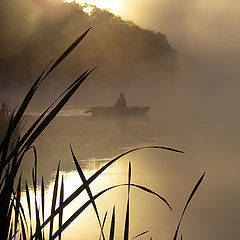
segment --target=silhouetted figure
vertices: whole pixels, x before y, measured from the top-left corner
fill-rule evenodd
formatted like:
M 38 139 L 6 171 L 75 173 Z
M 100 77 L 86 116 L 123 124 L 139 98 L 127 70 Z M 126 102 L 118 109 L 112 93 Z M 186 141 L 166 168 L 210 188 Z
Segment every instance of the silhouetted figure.
M 126 100 L 123 93 L 121 93 L 116 103 L 115 102 L 115 107 L 119 109 L 124 110 L 126 107 Z

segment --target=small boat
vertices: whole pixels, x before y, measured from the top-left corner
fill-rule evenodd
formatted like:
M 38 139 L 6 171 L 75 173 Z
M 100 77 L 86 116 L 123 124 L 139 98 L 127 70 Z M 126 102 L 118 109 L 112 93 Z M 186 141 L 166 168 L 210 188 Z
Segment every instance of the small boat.
M 127 106 L 126 108 L 122 108 L 122 109 L 115 106 L 98 106 L 94 107 L 90 107 L 90 109 L 85 111 L 85 113 L 91 113 L 91 116 L 96 117 L 109 117 L 107 116 L 116 117 L 137 117 L 146 115 L 146 114 L 150 109 L 152 107 L 148 106 L 141 107 L 137 106 Z

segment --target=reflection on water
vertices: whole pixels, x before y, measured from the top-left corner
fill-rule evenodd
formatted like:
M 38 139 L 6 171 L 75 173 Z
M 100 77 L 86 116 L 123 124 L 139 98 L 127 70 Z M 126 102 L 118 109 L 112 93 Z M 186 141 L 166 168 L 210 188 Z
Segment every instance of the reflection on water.
M 173 208 L 174 212 L 170 212 L 161 201 L 136 189 L 131 190 L 131 237 L 149 229 L 150 234 L 141 239 L 147 239 L 151 236 L 155 239 L 172 239 L 177 222 L 187 198 L 196 182 L 203 172 L 207 172 L 205 179 L 193 200 L 184 219 L 181 231 L 185 239 L 235 239 L 234 233 L 237 228 L 239 215 L 238 213 L 240 197 L 239 184 L 239 172 L 240 162 L 236 156 L 240 156 L 238 140 L 239 118 L 232 119 L 230 126 L 225 116 L 217 116 L 213 118 L 204 115 L 178 116 L 173 114 L 172 118 L 162 114 L 160 120 L 142 120 L 130 119 L 123 121 L 109 119 L 101 120 L 95 120 L 88 117 L 58 117 L 39 138 L 35 144 L 38 150 L 38 171 L 39 181 L 42 174 L 49 187 L 49 199 L 51 198 L 52 180 L 59 161 L 66 180 L 66 197 L 71 189 L 78 186 L 81 182 L 74 165 L 69 146 L 71 144 L 75 154 L 86 175 L 89 176 L 110 159 L 126 150 L 137 146 L 150 145 L 161 145 L 173 147 L 185 151 L 184 155 L 156 150 L 146 150 L 133 153 L 121 159 L 113 165 L 90 185 L 94 194 L 108 186 L 126 182 L 128 161 L 133 161 L 133 182 L 149 187 L 166 198 Z M 122 239 L 126 202 L 126 188 L 112 190 L 105 194 L 97 200 L 101 217 L 108 211 L 108 216 L 106 226 L 106 233 L 108 233 L 112 207 L 116 204 L 117 224 L 117 235 Z M 66 239 L 96 239 L 99 235 L 99 227 L 91 205 L 65 232 Z M 30 173 L 33 165 L 33 154 L 29 151 L 23 164 L 24 176 L 29 180 L 29 176 L 25 173 Z M 65 219 L 73 213 L 79 206 L 81 202 L 87 199 L 87 195 L 83 195 L 81 199 L 76 201 L 65 211 Z
M 96 169 L 111 158 L 133 147 L 153 144 L 157 144 L 158 138 L 162 133 L 157 132 L 152 123 L 148 118 L 112 119 L 93 119 L 90 117 L 68 117 L 58 117 L 38 139 L 35 144 L 38 150 L 39 164 L 39 175 L 43 175 L 45 177 L 49 176 L 51 172 L 55 171 L 58 162 L 61 161 L 61 170 L 70 171 L 74 168 L 70 151 L 70 143 L 73 148 L 82 168 L 85 169 Z M 32 154 L 28 153 L 23 169 L 27 171 L 31 170 L 32 164 Z
M 131 228 L 130 235 L 132 237 L 146 230 L 151 230 L 147 237 L 151 236 L 157 239 L 160 237 L 167 239 L 174 228 L 175 219 L 173 215 L 163 202 L 154 196 L 132 187 L 130 197 L 130 224 Z M 156 181 L 155 175 L 161 173 L 158 168 L 159 164 L 153 156 L 153 162 L 146 164 L 146 160 L 142 154 L 135 154 L 123 159 L 119 162 L 108 169 L 95 180 L 90 186 L 93 195 L 108 187 L 122 183 L 127 183 L 127 172 L 128 160 L 131 160 L 133 164 L 132 173 L 132 183 L 139 184 L 151 188 L 166 198 L 166 183 Z M 108 214 L 105 227 L 105 233 L 107 237 L 110 229 L 111 213 L 114 205 L 116 208 L 116 239 L 123 239 L 123 233 L 126 209 L 127 193 L 127 187 L 123 186 L 112 190 L 106 193 L 96 200 L 100 215 L 102 220 L 106 210 Z M 98 239 L 100 232 L 97 219 L 91 205 L 64 231 L 63 239 L 81 239 L 85 240 L 92 239 Z M 68 172 L 60 172 L 64 177 L 64 200 L 79 187 L 82 183 L 78 174 L 75 170 Z M 64 209 L 63 218 L 63 223 L 89 199 L 87 194 L 83 191 L 69 206 Z M 45 216 L 49 217 L 50 211 L 54 184 L 52 180 L 46 189 L 45 204 Z M 93 170 L 89 171 L 85 170 L 84 173 L 87 179 L 96 171 Z M 26 207 L 27 203 L 24 192 L 22 195 L 23 202 L 23 206 Z M 41 194 L 39 189 L 37 195 L 39 206 L 41 203 Z M 55 229 L 57 229 L 58 221 L 58 215 L 55 222 Z M 30 191 L 33 198 L 34 192 Z M 47 233 L 48 227 L 44 233 Z M 150 154 L 149 151 L 146 156 Z M 161 227 L 159 224 L 161 221 Z

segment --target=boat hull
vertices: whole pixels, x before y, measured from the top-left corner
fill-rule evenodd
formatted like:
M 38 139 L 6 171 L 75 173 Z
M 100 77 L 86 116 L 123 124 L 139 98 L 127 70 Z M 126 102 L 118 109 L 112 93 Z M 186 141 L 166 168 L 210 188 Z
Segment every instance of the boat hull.
M 151 107 L 150 106 L 138 107 L 128 107 L 124 109 L 120 109 L 115 107 L 104 107 L 101 106 L 97 107 L 92 107 L 88 110 L 84 112 L 89 113 L 91 113 L 91 116 L 96 117 L 110 117 L 108 116 L 117 117 L 134 117 L 143 116 L 147 114 Z

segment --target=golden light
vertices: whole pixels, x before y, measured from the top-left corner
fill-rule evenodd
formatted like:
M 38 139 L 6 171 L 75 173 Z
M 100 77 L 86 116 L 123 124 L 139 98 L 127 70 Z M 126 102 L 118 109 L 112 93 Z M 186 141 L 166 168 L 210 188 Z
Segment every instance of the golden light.
M 118 14 L 120 6 L 120 0 L 75 0 L 77 1 L 71 0 L 65 0 L 65 2 L 75 2 L 81 4 L 79 5 L 87 4 L 94 5 L 99 8 L 107 10 L 115 14 Z M 90 13 L 91 9 L 92 8 L 88 8 L 84 9 L 85 12 Z

